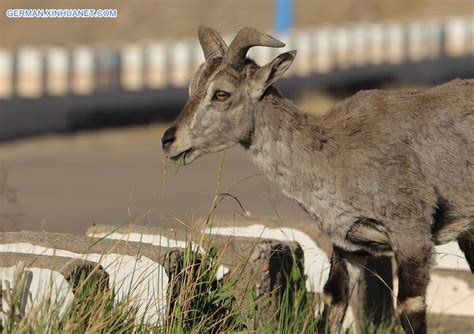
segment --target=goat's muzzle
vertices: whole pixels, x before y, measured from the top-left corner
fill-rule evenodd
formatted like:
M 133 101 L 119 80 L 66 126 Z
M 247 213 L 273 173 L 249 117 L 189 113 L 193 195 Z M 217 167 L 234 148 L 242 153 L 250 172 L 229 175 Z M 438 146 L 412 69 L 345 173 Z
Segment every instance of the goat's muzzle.
M 161 139 L 163 149 L 166 149 L 175 141 L 176 137 L 175 138 L 176 131 L 176 127 L 174 126 L 172 126 L 165 131 Z

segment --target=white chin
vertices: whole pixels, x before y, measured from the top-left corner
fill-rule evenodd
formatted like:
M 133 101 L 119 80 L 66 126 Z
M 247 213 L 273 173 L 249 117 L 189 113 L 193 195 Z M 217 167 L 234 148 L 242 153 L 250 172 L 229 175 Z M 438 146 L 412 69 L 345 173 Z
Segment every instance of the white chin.
M 192 163 L 195 160 L 203 154 L 198 150 L 193 150 L 191 151 L 185 155 L 184 160 L 184 165 L 188 165 Z

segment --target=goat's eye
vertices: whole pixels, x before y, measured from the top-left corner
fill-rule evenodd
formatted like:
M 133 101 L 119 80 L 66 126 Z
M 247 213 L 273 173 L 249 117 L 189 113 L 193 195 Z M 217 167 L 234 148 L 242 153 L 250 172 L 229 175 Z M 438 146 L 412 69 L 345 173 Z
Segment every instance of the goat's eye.
M 213 97 L 213 100 L 216 100 L 221 102 L 226 100 L 230 97 L 230 93 L 223 91 L 216 91 Z

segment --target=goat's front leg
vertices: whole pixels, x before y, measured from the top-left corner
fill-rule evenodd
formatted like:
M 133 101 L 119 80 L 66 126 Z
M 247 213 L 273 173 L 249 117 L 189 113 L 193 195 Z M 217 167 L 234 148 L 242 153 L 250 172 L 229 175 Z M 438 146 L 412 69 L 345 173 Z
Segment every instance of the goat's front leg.
M 357 258 L 334 246 L 331 258 L 331 266 L 329 276 L 324 288 L 323 294 L 324 308 L 321 321 L 318 327 L 318 332 L 336 334 L 341 331 L 343 320 L 348 307 L 351 292 L 354 287 L 354 283 L 359 279 L 361 266 L 357 265 L 352 265 L 349 263 L 363 261 L 357 257 Z
M 422 238 L 416 239 L 412 234 L 412 238 L 404 240 L 397 246 L 398 250 L 395 254 L 398 265 L 398 278 L 399 282 L 398 303 L 398 312 L 403 329 L 407 333 L 423 334 L 427 332 L 426 305 L 426 292 L 430 277 L 430 270 L 433 257 L 434 246 L 431 240 Z

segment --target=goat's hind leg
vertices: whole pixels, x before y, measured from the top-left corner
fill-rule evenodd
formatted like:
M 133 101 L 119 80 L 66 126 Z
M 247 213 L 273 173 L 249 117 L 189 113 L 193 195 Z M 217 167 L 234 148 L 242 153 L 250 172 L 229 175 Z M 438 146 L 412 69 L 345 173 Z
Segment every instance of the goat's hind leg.
M 348 261 L 348 254 L 339 248 L 334 247 L 331 258 L 331 266 L 329 276 L 323 290 L 324 310 L 322 316 L 322 320 L 318 325 L 318 332 L 336 334 L 340 333 L 342 326 L 343 320 L 347 310 L 352 289 L 355 282 L 358 278 L 360 273 L 360 268 L 357 266 L 351 266 Z
M 434 246 L 431 240 L 420 237 L 419 240 L 410 239 L 408 244 L 404 241 L 397 245 L 398 250 L 395 255 L 398 265 L 398 278 L 399 282 L 398 303 L 398 311 L 403 328 L 406 333 L 422 334 L 427 333 L 426 304 L 426 292 L 430 277 L 430 272 L 434 251 Z

